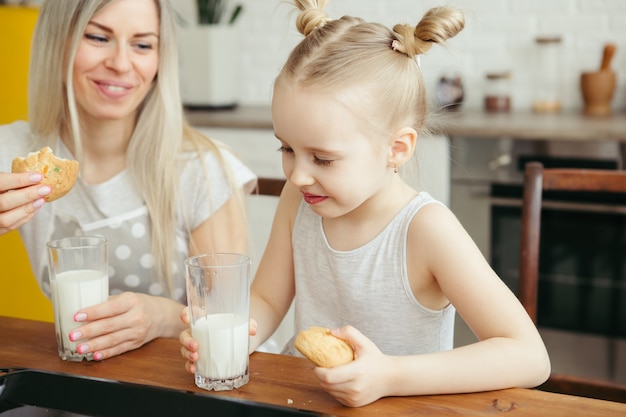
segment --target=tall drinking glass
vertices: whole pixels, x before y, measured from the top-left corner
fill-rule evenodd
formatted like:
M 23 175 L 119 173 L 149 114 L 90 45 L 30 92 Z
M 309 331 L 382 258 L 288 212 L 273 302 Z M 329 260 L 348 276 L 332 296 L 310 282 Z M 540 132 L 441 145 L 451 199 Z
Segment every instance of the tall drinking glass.
M 213 253 L 190 257 L 185 261 L 187 294 L 192 336 L 196 339 L 199 345 L 199 358 L 196 363 L 195 382 L 198 387 L 209 390 L 229 390 L 243 386 L 249 379 L 249 310 L 250 288 L 250 259 L 244 255 L 233 253 Z
M 56 335 L 59 354 L 62 359 L 72 361 L 93 360 L 93 353 L 79 354 L 75 348 L 83 341 L 71 341 L 68 334 L 81 324 L 74 321 L 74 315 L 78 310 L 98 304 L 107 300 L 109 295 L 108 259 L 107 238 L 97 236 L 84 236 L 80 237 L 70 237 L 52 241 L 47 243 L 48 263 Z

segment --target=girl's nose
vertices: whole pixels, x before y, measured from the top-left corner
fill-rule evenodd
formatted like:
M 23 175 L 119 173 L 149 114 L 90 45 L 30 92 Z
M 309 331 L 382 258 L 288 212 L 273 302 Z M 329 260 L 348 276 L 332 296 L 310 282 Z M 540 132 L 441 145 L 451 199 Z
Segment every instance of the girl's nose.
M 310 175 L 308 171 L 302 167 L 302 164 L 293 163 L 291 171 L 287 176 L 290 182 L 297 187 L 309 185 L 313 184 L 315 181 L 312 175 Z

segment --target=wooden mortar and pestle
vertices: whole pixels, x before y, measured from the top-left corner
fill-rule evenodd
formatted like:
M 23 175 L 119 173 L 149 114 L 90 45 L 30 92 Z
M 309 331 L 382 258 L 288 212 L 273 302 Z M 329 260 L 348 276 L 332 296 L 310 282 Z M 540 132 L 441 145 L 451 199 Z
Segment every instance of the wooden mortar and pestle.
M 616 73 L 610 69 L 610 64 L 617 47 L 613 44 L 606 44 L 604 48 L 601 66 L 599 71 L 589 72 L 583 72 L 581 76 L 581 90 L 585 105 L 584 110 L 585 114 L 593 116 L 605 116 L 611 114 L 611 103 L 616 85 Z

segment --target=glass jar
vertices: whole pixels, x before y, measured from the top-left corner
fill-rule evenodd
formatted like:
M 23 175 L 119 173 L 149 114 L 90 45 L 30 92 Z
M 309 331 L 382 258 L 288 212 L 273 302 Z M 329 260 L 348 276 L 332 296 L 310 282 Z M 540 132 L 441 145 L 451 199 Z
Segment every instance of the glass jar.
M 511 96 L 510 98 L 511 87 L 510 83 L 511 76 L 509 72 L 486 73 L 486 79 L 484 103 L 484 109 L 488 112 L 509 112 L 511 107 Z
M 545 36 L 535 38 L 536 47 L 535 70 L 534 77 L 535 85 L 533 92 L 533 110 L 538 113 L 552 113 L 559 112 L 561 108 L 561 98 L 560 85 L 562 73 L 560 66 L 561 60 L 561 36 Z

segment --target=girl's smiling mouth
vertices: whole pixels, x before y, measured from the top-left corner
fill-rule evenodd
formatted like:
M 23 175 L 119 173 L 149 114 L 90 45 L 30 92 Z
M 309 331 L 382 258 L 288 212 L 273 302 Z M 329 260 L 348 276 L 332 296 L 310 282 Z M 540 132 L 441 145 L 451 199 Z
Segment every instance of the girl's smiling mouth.
M 323 196 L 302 192 L 303 196 L 306 203 L 311 204 L 315 204 L 320 203 L 324 201 L 328 198 L 327 196 Z

